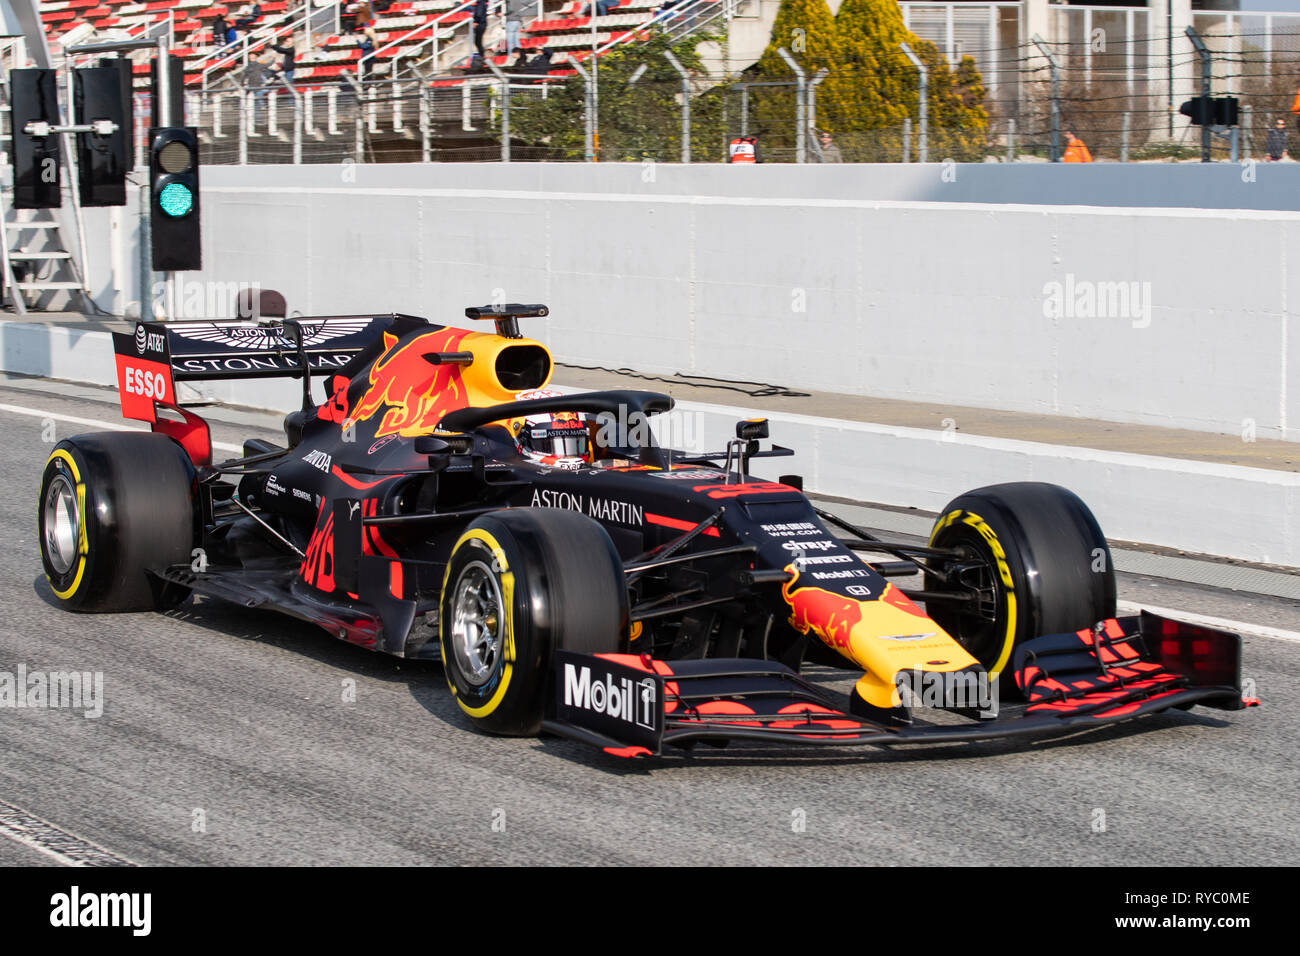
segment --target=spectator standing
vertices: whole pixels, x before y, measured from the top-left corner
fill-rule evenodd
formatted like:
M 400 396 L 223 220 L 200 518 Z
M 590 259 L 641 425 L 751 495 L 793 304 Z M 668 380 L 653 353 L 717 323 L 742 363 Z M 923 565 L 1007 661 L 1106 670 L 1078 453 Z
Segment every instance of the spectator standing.
M 362 79 L 368 79 L 374 66 L 374 60 L 372 55 L 375 51 L 377 40 L 377 34 L 372 26 L 366 26 L 359 44 L 361 56 L 360 62 Z
M 1286 128 L 1284 120 L 1279 118 L 1275 121 L 1275 125 L 1268 133 L 1266 145 L 1266 153 L 1269 161 L 1278 161 L 1288 157 Z
M 290 33 L 286 38 L 283 45 L 273 43 L 270 49 L 282 55 L 282 61 L 280 65 L 280 71 L 289 84 L 293 83 L 296 61 L 296 51 L 293 37 Z
M 1062 161 L 1066 163 L 1092 163 L 1092 157 L 1085 143 L 1075 135 L 1073 131 L 1066 129 L 1064 133 L 1067 143 Z
M 513 54 L 521 49 L 521 36 L 522 24 L 528 7 L 535 5 L 529 0 L 505 0 L 505 53 Z
M 472 13 L 473 27 L 473 41 L 477 54 L 481 60 L 486 58 L 486 52 L 482 41 L 488 25 L 488 0 L 476 0 Z
M 825 163 L 843 163 L 842 153 L 839 147 L 835 144 L 829 131 L 823 130 L 819 133 L 820 162 Z
M 261 57 L 252 56 L 243 72 L 244 85 L 249 91 L 254 93 L 256 102 L 260 103 L 265 101 L 266 95 L 266 87 L 270 78 L 271 71 Z
M 213 41 L 216 46 L 224 46 L 227 41 L 227 33 L 229 25 L 223 14 L 218 13 L 212 24 Z

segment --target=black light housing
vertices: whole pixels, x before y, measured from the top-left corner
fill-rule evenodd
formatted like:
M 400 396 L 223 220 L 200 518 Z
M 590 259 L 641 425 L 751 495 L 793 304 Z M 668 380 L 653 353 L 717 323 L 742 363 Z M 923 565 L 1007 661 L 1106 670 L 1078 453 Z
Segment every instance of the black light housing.
M 197 131 L 191 127 L 152 128 L 150 135 L 150 213 L 152 256 L 152 266 L 155 271 L 185 271 L 201 269 L 199 158 Z

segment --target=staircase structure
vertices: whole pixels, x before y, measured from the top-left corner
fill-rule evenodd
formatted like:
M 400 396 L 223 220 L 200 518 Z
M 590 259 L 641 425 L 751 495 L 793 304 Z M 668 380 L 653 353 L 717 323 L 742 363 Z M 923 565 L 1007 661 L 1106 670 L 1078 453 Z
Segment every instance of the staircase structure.
M 64 133 L 60 175 L 62 209 L 15 209 L 12 173 L 8 159 L 13 146 L 10 69 L 25 67 L 32 61 L 54 65 L 40 35 L 33 38 L 19 36 L 0 39 L 0 143 L 4 148 L 4 162 L 0 174 L 0 276 L 4 301 L 16 314 L 26 315 L 29 310 L 52 311 L 84 305 L 88 291 L 79 264 L 85 257 L 84 236 L 75 184 L 76 177 L 72 138 Z M 60 125 L 66 116 L 65 91 L 60 87 Z M 64 209 L 70 210 L 72 229 L 64 228 Z M 33 42 L 40 48 L 32 51 Z

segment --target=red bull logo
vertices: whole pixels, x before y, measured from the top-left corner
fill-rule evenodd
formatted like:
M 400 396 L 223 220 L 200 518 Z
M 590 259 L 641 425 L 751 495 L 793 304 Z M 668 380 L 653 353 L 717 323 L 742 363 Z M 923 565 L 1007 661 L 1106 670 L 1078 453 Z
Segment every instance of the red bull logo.
M 796 587 L 799 576 L 792 563 L 786 569 L 796 575 L 782 586 L 782 595 L 793 610 L 788 622 L 803 634 L 813 632 L 832 648 L 847 649 L 850 645 L 850 636 L 853 629 L 862 619 L 861 602 L 817 587 L 808 586 Z
M 468 331 L 459 329 L 444 329 L 417 336 L 397 349 L 398 338 L 386 332 L 384 336 L 386 351 L 372 366 L 368 377 L 369 387 L 360 397 L 344 424 L 369 420 L 382 408 L 388 408 L 375 433 L 375 439 L 392 434 L 409 437 L 431 432 L 446 413 L 465 406 L 467 395 L 459 365 L 434 365 L 425 360 L 426 355 L 455 350 Z
M 882 599 L 886 604 L 918 617 L 928 620 L 928 614 L 892 584 L 887 584 Z

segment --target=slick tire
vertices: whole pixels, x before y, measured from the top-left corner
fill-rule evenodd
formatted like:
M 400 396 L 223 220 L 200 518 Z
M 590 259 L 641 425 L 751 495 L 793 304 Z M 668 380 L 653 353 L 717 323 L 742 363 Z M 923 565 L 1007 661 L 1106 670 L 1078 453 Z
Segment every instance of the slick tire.
M 935 548 L 958 548 L 964 556 L 956 562 L 939 562 L 939 568 L 956 571 L 962 583 L 955 586 L 927 575 L 926 591 L 977 593 L 979 601 L 966 603 L 927 601 L 927 613 L 975 656 L 992 677 L 1010 668 L 1015 646 L 1040 635 L 1078 630 L 1115 615 L 1116 595 L 1114 572 L 1108 545 L 1093 514 L 1075 494 L 1062 487 L 1046 483 L 1026 482 L 987 486 L 962 494 L 947 505 L 936 521 L 929 542 Z M 1004 690 L 1014 684 L 1003 681 Z
M 561 648 L 586 653 L 615 653 L 627 648 L 628 598 L 621 561 L 607 533 L 590 517 L 565 509 L 507 509 L 474 519 L 454 545 L 445 575 L 441 594 L 439 641 L 445 676 L 459 707 L 480 730 L 499 735 L 526 736 L 538 733 L 553 685 L 552 671 L 554 650 Z
M 176 441 L 159 433 L 109 432 L 81 435 L 58 443 L 47 462 L 42 476 L 38 513 L 38 536 L 45 573 L 56 599 L 66 608 L 79 611 L 118 612 L 163 609 L 176 605 L 188 595 L 188 589 L 166 584 L 149 574 L 148 569 L 191 563 L 196 533 L 196 475 L 191 460 Z

